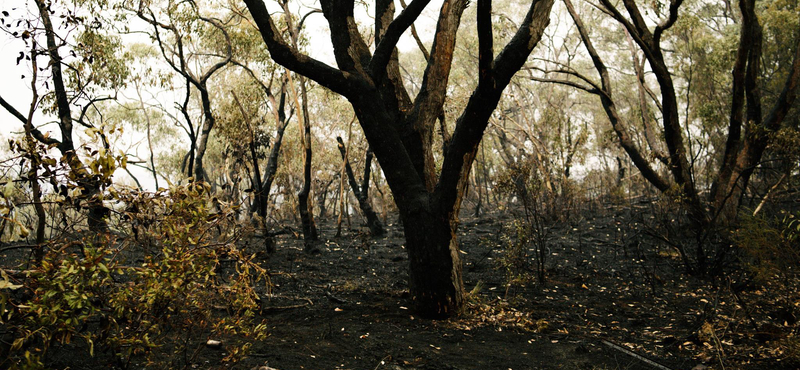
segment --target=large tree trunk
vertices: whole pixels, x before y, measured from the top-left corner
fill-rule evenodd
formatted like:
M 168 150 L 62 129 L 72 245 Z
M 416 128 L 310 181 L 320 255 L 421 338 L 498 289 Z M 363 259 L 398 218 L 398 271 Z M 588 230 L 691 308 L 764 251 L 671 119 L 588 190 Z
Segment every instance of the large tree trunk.
M 458 243 L 456 239 L 455 220 L 443 215 L 438 215 L 423 207 L 414 212 L 401 212 L 406 240 L 406 244 L 409 260 L 409 289 L 412 294 L 416 311 L 425 317 L 438 318 L 458 315 L 463 308 L 465 292 L 463 288 L 462 265 L 460 259 Z
M 431 317 L 446 317 L 456 315 L 463 309 L 464 292 L 456 233 L 458 213 L 477 149 L 490 117 L 511 77 L 521 69 L 548 24 L 553 0 L 534 0 L 514 37 L 495 58 L 492 43 L 491 4 L 489 0 L 478 0 L 479 66 L 479 82 L 457 122 L 437 181 L 432 152 L 433 127 L 443 108 L 460 18 L 467 4 L 466 0 L 445 0 L 441 8 L 430 56 L 420 90 L 412 102 L 399 77 L 395 46 L 400 37 L 425 8 L 429 0 L 414 0 L 395 19 L 392 2 L 384 0 L 376 3 L 374 54 L 364 41 L 354 20 L 353 2 L 345 0 L 322 0 L 322 10 L 331 30 L 331 38 L 338 69 L 310 58 L 284 42 L 264 3 L 259 0 L 245 0 L 273 59 L 277 62 L 347 98 L 353 107 L 366 137 L 380 164 L 401 214 L 406 233 L 410 272 L 410 293 L 420 314 Z

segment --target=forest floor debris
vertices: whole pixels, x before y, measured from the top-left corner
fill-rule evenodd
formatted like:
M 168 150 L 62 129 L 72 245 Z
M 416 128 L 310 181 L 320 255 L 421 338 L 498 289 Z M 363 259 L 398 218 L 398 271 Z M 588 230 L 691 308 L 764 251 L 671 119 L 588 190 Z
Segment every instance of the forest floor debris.
M 554 228 L 549 244 L 546 283 L 519 280 L 509 283 L 502 257 L 504 252 L 503 227 L 509 221 L 502 215 L 463 219 L 459 230 L 468 300 L 468 311 L 458 319 L 435 321 L 417 317 L 410 308 L 407 286 L 407 261 L 400 225 L 387 223 L 387 237 L 370 238 L 355 229 L 336 239 L 333 222 L 320 222 L 319 254 L 305 254 L 303 241 L 288 234 L 278 236 L 276 253 L 270 255 L 258 249 L 264 242 L 257 238 L 244 240 L 242 247 L 254 252 L 271 275 L 272 289 L 261 291 L 261 313 L 269 326 L 266 340 L 252 344 L 249 357 L 237 364 L 223 363 L 225 338 L 213 338 L 219 348 L 208 343 L 191 367 L 198 369 L 248 369 L 266 366 L 277 369 L 653 369 L 652 362 L 669 369 L 794 369 L 798 364 L 786 361 L 791 350 L 797 351 L 797 319 L 776 302 L 797 296 L 797 278 L 784 281 L 792 286 L 769 286 L 780 282 L 757 284 L 734 295 L 724 282 L 712 282 L 689 277 L 682 272 L 677 257 L 643 237 L 632 211 L 608 212 Z M 55 368 L 93 368 L 84 356 L 76 358 L 68 345 L 64 350 L 52 349 L 48 363 Z M 612 343 L 625 351 L 613 349 L 603 343 Z

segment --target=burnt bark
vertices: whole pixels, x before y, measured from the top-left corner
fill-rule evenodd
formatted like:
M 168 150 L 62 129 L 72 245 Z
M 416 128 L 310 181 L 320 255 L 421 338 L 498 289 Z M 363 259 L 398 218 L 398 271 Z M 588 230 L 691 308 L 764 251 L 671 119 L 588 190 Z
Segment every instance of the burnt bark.
M 754 0 L 740 0 L 739 4 L 742 15 L 742 24 L 740 32 L 740 43 L 733 72 L 733 88 L 730 120 L 725 152 L 717 179 L 712 190 L 711 198 L 715 216 L 726 222 L 735 221 L 742 197 L 754 170 L 759 163 L 771 139 L 771 134 L 778 130 L 786 115 L 795 102 L 800 81 L 800 33 L 795 34 L 794 56 L 782 91 L 766 117 L 762 117 L 761 96 L 758 79 L 762 49 L 762 30 L 756 13 Z M 742 137 L 742 125 L 746 126 Z
M 302 54 L 282 39 L 262 0 L 245 0 L 273 59 L 280 64 L 347 98 L 353 107 L 364 133 L 380 164 L 399 210 L 405 231 L 409 258 L 409 287 L 416 311 L 426 317 L 446 317 L 459 314 L 464 308 L 464 290 L 457 238 L 458 214 L 476 152 L 490 116 L 512 76 L 521 68 L 549 22 L 552 0 L 534 0 L 519 29 L 501 53 L 495 58 L 491 46 L 484 43 L 491 38 L 489 7 L 482 3 L 479 14 L 480 32 L 490 34 L 482 36 L 480 80 L 457 122 L 445 155 L 441 172 L 437 178 L 432 159 L 434 124 L 442 112 L 456 39 L 456 32 L 466 5 L 466 0 L 445 0 L 441 8 L 433 43 L 420 91 L 412 101 L 394 73 L 393 57 L 398 39 L 419 15 L 429 0 L 414 0 L 395 18 L 391 21 L 391 3 L 384 1 L 376 6 L 376 46 L 372 55 L 353 21 L 353 0 L 322 0 L 322 8 L 331 30 L 331 39 L 338 68 L 331 67 Z
M 190 147 L 182 162 L 181 172 L 188 177 L 193 176 L 194 172 L 195 154 L 196 152 L 197 138 L 191 116 L 189 114 L 189 104 L 191 97 L 191 83 L 187 78 L 186 83 L 186 92 L 183 103 L 180 106 L 180 110 L 186 123 L 186 127 L 184 129 L 190 141 Z
M 368 194 L 369 174 L 369 170 L 365 169 L 365 175 L 363 178 L 363 184 L 359 186 L 354 174 L 348 158 L 348 154 L 343 141 L 341 137 L 337 137 L 338 147 L 341 156 L 344 163 L 345 170 L 349 184 L 359 204 L 359 207 L 367 221 L 370 232 L 373 236 L 378 236 L 383 235 L 385 231 L 381 222 L 377 215 L 374 211 L 370 203 Z M 367 168 L 370 166 L 371 158 L 371 153 L 368 149 L 367 154 L 368 161 L 364 162 Z
M 299 117 L 302 129 L 301 136 L 301 142 L 303 149 L 303 186 L 298 193 L 298 206 L 304 238 L 306 252 L 312 252 L 314 249 L 313 242 L 318 239 L 318 234 L 313 215 L 313 204 L 309 202 L 312 180 L 311 173 L 312 157 L 313 153 L 311 145 L 311 134 L 307 101 L 307 91 L 304 80 L 301 76 L 299 83 L 302 97 L 301 114 L 297 116 Z M 292 78 L 290 73 L 288 79 L 293 95 L 295 101 L 295 105 L 298 106 L 298 98 L 292 84 Z

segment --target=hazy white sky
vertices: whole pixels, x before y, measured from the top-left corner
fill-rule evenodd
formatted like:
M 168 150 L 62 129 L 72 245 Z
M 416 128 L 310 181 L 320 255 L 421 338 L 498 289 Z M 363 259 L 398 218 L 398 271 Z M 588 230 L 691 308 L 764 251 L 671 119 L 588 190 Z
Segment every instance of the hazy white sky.
M 21 42 L 11 39 L 5 33 L 0 36 L 0 82 L 0 95 L 22 113 L 27 114 L 31 100 L 32 95 L 30 87 L 30 79 L 29 66 L 22 62 L 16 66 L 16 57 L 23 46 Z M 12 130 L 17 131 L 22 130 L 22 123 L 4 109 L 0 107 L 0 135 L 7 137 Z M 22 75 L 26 75 L 26 79 L 21 78 Z
M 30 74 L 29 65 L 24 61 L 17 65 L 16 60 L 17 55 L 24 47 L 22 42 L 13 38 L 6 34 L 0 34 L 0 87 L 0 95 L 24 114 L 27 114 L 32 94 L 30 88 Z M 334 64 L 331 45 L 328 36 L 329 32 L 325 21 L 321 14 L 314 14 L 307 21 L 307 33 L 311 42 L 310 53 L 316 58 L 330 64 Z M 436 0 L 431 3 L 416 24 L 423 39 L 430 39 L 435 25 L 435 19 L 441 4 L 441 0 Z M 0 109 L 0 135 L 7 137 L 11 131 L 18 131 L 22 129 L 21 123 L 4 109 Z M 417 47 L 410 35 L 407 31 L 398 46 L 402 52 Z M 8 3 L 22 3 L 18 0 L 0 0 L 4 9 Z M 45 118 L 40 115 L 35 118 L 36 125 L 44 123 Z M 362 14 L 362 18 L 366 18 L 366 14 Z M 24 74 L 26 78 L 21 78 Z
M 3 32 L 0 37 L 0 95 L 23 114 L 27 116 L 32 96 L 30 85 L 30 63 L 24 60 L 17 65 L 16 58 L 26 45 L 20 40 L 16 39 Z M 311 56 L 331 65 L 335 65 L 327 24 L 322 15 L 318 13 L 310 16 L 306 22 L 306 30 L 310 43 L 309 52 Z M 429 44 L 434 31 L 436 17 L 441 6 L 441 0 L 433 0 L 418 20 L 416 26 L 423 40 Z M 4 109 L 0 107 L 0 147 L 7 148 L 6 140 L 15 133 L 21 132 L 23 126 L 19 120 Z M 54 121 L 54 117 L 46 117 L 38 112 L 34 117 L 34 124 L 38 126 L 44 131 L 57 131 L 55 124 L 40 127 L 49 121 Z M 416 44 L 412 38 L 409 31 L 404 36 L 399 42 L 398 47 L 401 51 L 405 51 L 417 48 Z M 25 0 L 0 0 L 1 8 L 33 6 Z M 149 173 L 131 168 L 143 183 L 151 183 Z M 366 22 L 371 21 L 371 17 L 362 7 L 356 16 Z M 46 65 L 46 57 L 40 57 L 39 62 L 40 66 Z M 124 96 L 136 96 L 132 93 L 127 94 L 123 93 Z M 397 2 L 398 13 L 402 9 Z M 268 0 L 267 5 L 272 5 Z M 40 90 L 40 94 L 45 91 Z

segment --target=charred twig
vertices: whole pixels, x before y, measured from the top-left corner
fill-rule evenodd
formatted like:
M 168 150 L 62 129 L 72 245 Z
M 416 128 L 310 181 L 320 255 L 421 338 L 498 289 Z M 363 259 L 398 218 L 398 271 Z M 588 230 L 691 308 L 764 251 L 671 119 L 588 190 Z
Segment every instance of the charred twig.
M 624 347 L 604 339 L 600 341 L 605 345 L 613 349 L 626 354 L 652 367 L 656 369 L 663 370 L 672 370 L 672 369 L 640 355 Z
M 348 302 L 347 300 L 336 296 L 331 293 L 329 289 L 327 290 L 325 290 L 325 295 L 332 301 L 336 303 L 343 304 L 347 304 Z M 330 287 L 331 286 L 327 287 L 330 288 Z
M 308 306 L 308 304 L 302 304 L 293 305 L 285 306 L 264 307 L 261 308 L 262 314 L 263 312 L 276 311 L 280 311 L 301 308 Z

